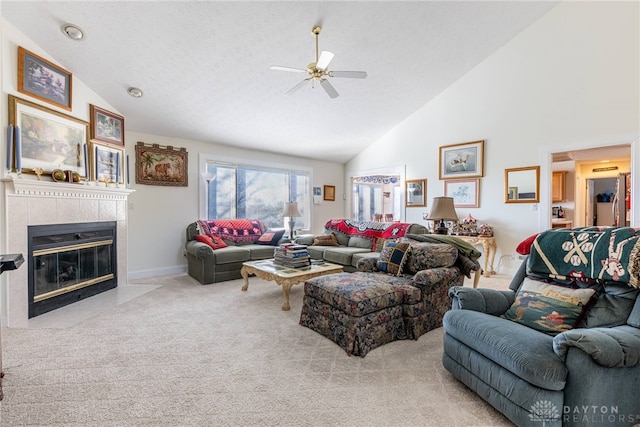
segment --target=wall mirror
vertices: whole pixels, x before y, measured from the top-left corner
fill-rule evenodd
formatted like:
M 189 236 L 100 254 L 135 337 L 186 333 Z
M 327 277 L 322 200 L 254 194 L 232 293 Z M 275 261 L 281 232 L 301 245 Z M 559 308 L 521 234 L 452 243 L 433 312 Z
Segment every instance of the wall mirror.
M 525 167 L 505 169 L 505 203 L 538 203 L 540 196 L 540 166 Z

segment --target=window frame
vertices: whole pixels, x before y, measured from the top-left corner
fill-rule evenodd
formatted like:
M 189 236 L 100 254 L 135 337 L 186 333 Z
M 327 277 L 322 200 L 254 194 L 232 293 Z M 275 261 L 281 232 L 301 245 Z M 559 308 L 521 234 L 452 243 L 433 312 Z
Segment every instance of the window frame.
M 207 164 L 212 163 L 236 167 L 256 168 L 261 169 L 288 172 L 288 173 L 297 172 L 303 174 L 308 174 L 308 181 L 306 190 L 309 196 L 303 211 L 308 212 L 308 218 L 304 218 L 306 228 L 310 228 L 313 220 L 313 214 L 312 203 L 313 197 L 312 193 L 313 173 L 313 169 L 309 167 L 299 166 L 293 167 L 289 164 L 273 162 L 268 162 L 250 159 L 238 158 L 201 153 L 199 157 L 199 174 L 198 178 L 199 186 L 199 218 L 203 219 L 207 219 L 207 183 L 202 175 L 207 169 Z M 283 227 L 288 227 L 283 216 Z

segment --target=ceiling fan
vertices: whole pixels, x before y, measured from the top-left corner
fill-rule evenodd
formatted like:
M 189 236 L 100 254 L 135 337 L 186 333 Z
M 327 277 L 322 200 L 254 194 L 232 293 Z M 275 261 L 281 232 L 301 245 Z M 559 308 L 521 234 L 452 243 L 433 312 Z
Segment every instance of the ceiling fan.
M 363 79 L 367 77 L 367 73 L 363 71 L 329 71 L 328 66 L 334 56 L 333 52 L 323 51 L 318 56 L 318 37 L 321 31 L 321 26 L 314 26 L 311 31 L 315 36 L 316 42 L 316 60 L 308 65 L 306 69 L 295 68 L 283 66 L 270 66 L 272 70 L 284 71 L 300 73 L 306 73 L 307 77 L 284 94 L 289 95 L 295 92 L 304 86 L 310 81 L 313 86 L 317 80 L 330 98 L 335 98 L 339 96 L 338 92 L 334 88 L 327 78 L 328 77 L 356 78 Z

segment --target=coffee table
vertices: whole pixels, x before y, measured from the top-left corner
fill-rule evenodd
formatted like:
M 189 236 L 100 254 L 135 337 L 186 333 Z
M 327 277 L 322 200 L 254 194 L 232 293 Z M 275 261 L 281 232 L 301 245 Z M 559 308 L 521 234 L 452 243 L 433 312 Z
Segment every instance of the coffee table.
M 289 298 L 291 286 L 303 282 L 314 277 L 330 274 L 343 272 L 343 266 L 326 262 L 321 263 L 299 268 L 291 268 L 275 264 L 273 259 L 267 259 L 265 260 L 251 261 L 243 263 L 240 273 L 244 280 L 244 285 L 241 291 L 247 291 L 249 283 L 249 275 L 252 274 L 262 279 L 275 282 L 282 287 L 284 296 L 284 302 L 281 310 L 286 311 L 290 310 Z

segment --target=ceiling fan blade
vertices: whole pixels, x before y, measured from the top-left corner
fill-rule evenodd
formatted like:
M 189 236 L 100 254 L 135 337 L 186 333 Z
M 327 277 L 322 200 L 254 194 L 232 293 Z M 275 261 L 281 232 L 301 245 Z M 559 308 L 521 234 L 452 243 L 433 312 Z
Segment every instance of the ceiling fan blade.
M 335 98 L 339 96 L 338 92 L 335 89 L 328 80 L 324 79 L 320 81 L 320 83 L 323 88 L 329 96 L 331 98 Z
M 329 72 L 330 77 L 350 78 L 354 78 L 363 79 L 367 78 L 367 73 L 363 71 L 333 71 Z
M 297 68 L 281 66 L 271 66 L 270 69 L 273 70 L 283 71 L 294 72 L 302 72 L 302 73 L 306 72 L 306 70 Z
M 319 70 L 325 70 L 328 66 L 332 59 L 333 59 L 334 55 L 332 52 L 326 51 L 322 51 L 318 60 L 316 66 Z
M 286 96 L 291 94 L 297 91 L 305 85 L 310 79 L 304 79 L 286 92 L 285 93 L 284 95 Z

